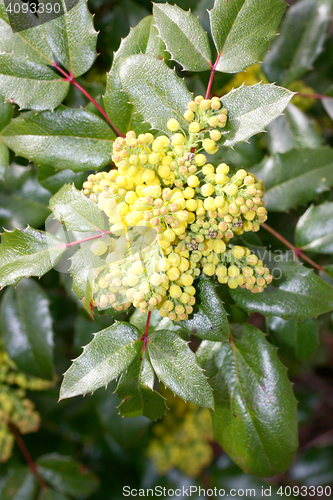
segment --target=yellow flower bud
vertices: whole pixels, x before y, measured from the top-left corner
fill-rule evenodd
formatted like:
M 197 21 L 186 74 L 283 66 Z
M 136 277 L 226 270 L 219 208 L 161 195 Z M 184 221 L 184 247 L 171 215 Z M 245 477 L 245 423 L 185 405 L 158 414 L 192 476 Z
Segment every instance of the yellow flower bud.
M 231 265 L 228 270 L 228 276 L 231 278 L 236 278 L 240 275 L 240 271 L 238 267 L 234 265 Z
M 94 242 L 93 242 L 90 248 L 91 248 L 91 250 L 95 255 L 100 256 L 104 254 L 107 250 L 107 244 L 103 241 L 96 241 Z
M 172 132 L 177 132 L 179 130 L 180 126 L 179 122 L 175 119 L 171 118 L 167 123 L 167 128 Z
M 186 110 L 183 116 L 184 116 L 184 117 L 186 121 L 190 122 L 194 119 L 194 115 L 193 111 L 189 110 Z
M 220 131 L 216 130 L 212 130 L 210 133 L 210 138 L 214 141 L 219 141 L 221 139 L 222 135 Z
M 240 246 L 234 246 L 231 251 L 233 256 L 237 259 L 240 259 L 244 257 L 245 255 L 245 248 Z
M 214 242 L 213 249 L 216 254 L 220 254 L 225 252 L 226 250 L 226 245 L 223 240 L 215 240 Z
M 229 173 L 229 169 L 230 170 L 228 165 L 224 163 L 220 163 L 222 164 L 219 164 L 216 170 L 217 173 L 222 173 L 226 175 Z
M 201 194 L 206 197 L 211 196 L 214 192 L 214 186 L 212 184 L 208 183 L 209 184 L 204 184 L 201 188 Z
M 199 154 L 195 155 L 195 161 L 196 165 L 200 167 L 201 166 L 203 166 L 206 162 L 206 156 L 203 154 Z
M 181 146 L 185 141 L 185 136 L 183 134 L 179 133 L 178 133 L 172 136 L 172 145 L 177 146 Z
M 189 129 L 190 133 L 197 134 L 199 131 L 200 133 L 201 127 L 200 123 L 196 122 L 192 122 L 189 126 Z
M 172 285 L 169 290 L 170 296 L 175 299 L 179 298 L 182 294 L 182 290 L 179 285 Z
M 205 151 L 209 154 L 215 154 L 218 150 L 218 149 L 214 140 L 210 139 L 204 139 L 204 142 L 203 140 L 202 145 Z
M 203 271 L 206 275 L 211 276 L 213 276 L 215 273 L 216 266 L 212 263 L 208 263 L 203 266 Z
M 192 187 L 193 188 L 197 187 L 200 183 L 200 182 L 199 178 L 195 175 L 191 175 L 188 179 L 187 182 L 188 186 Z

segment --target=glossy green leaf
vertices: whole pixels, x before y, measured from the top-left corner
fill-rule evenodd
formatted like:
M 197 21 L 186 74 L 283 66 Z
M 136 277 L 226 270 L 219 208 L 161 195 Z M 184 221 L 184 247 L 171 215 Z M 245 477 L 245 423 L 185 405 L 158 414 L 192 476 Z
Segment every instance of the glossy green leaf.
M 289 8 L 281 24 L 280 32 L 280 36 L 275 39 L 263 60 L 263 68 L 265 73 L 269 80 L 279 84 L 288 85 L 298 79 L 311 68 L 315 60 L 320 53 L 322 49 L 325 37 L 326 29 L 328 25 L 332 8 L 332 4 L 331 0 L 302 0 Z
M 69 89 L 69 83 L 61 79 L 52 69 L 45 65 L 36 63 L 13 53 L 8 54 L 0 54 L 0 92 L 7 99 L 12 98 L 14 102 L 18 104 L 21 109 L 32 109 L 37 110 L 54 109 L 63 101 L 67 94 Z
M 187 89 L 183 80 L 176 76 L 175 72 L 168 68 L 164 62 L 147 55 L 135 55 L 127 58 L 120 64 L 119 76 L 123 89 L 128 95 L 130 100 L 134 106 L 134 110 L 140 113 L 143 117 L 152 127 L 168 134 L 170 133 L 166 125 L 167 121 L 171 118 L 177 119 L 183 128 L 187 129 L 188 123 L 183 119 L 183 114 L 186 109 L 188 102 L 192 100 L 192 96 Z
M 31 166 L 24 167 L 20 165 L 12 164 L 5 169 L 3 180 L 3 184 L 0 185 L 0 225 L 10 229 L 17 227 L 22 228 L 30 224 L 38 227 L 44 225 L 45 219 L 49 216 L 50 212 L 48 208 L 48 204 L 51 193 L 41 186 L 37 179 L 37 175 L 35 169 Z M 0 142 L 0 150 L 2 144 Z
M 117 395 L 124 400 L 119 407 L 120 414 L 126 417 L 135 417 L 142 415 L 152 420 L 156 420 L 162 417 L 166 411 L 166 405 L 163 397 L 152 389 L 148 384 L 146 385 L 144 380 L 146 373 L 142 370 L 147 368 L 149 361 L 143 353 L 139 352 L 134 360 L 125 373 L 121 375 L 116 391 Z M 143 362 L 144 358 L 147 361 L 145 366 Z M 147 378 L 150 379 L 150 373 Z
M 221 98 L 222 105 L 228 110 L 228 120 L 226 126 L 223 130 L 222 145 L 232 147 L 238 142 L 245 141 L 254 135 L 263 131 L 266 126 L 281 114 L 294 94 L 288 90 L 271 84 L 265 84 L 259 83 L 251 86 L 242 86 L 233 90 Z
M 120 132 L 125 133 L 130 130 L 134 130 L 138 133 L 143 133 L 148 131 L 150 126 L 142 123 L 144 118 L 138 113 L 134 113 L 133 106 L 128 102 L 129 100 L 126 94 L 123 90 L 118 74 L 121 63 L 126 57 L 140 53 L 162 58 L 164 45 L 158 35 L 157 29 L 153 24 L 153 16 L 147 16 L 136 26 L 131 30 L 127 37 L 122 40 L 118 50 L 114 55 L 113 62 L 110 72 L 107 75 L 107 82 L 104 100 L 105 108 L 111 121 Z
M 32 107 L 37 110 L 53 109 L 60 104 L 65 97 L 69 89 L 69 83 L 64 81 L 53 71 L 49 67 L 53 62 L 53 56 L 52 51 L 46 42 L 40 27 L 14 32 L 8 20 L 5 1 L 1 0 L 0 5 L 0 52 L 2 61 L 0 73 L 0 91 L 7 100 L 11 99 L 22 108 Z
M 48 297 L 42 288 L 32 279 L 24 279 L 19 282 L 15 288 L 11 287 L 7 289 L 1 302 L 0 313 L 0 332 L 4 346 L 9 355 L 15 362 L 21 371 L 34 376 L 45 379 L 53 379 L 53 338 L 52 319 L 50 310 Z
M 280 261 L 280 257 L 278 254 L 268 265 L 276 278 L 262 293 L 254 294 L 249 290 L 238 288 L 230 292 L 232 297 L 239 306 L 249 313 L 259 312 L 267 316 L 278 316 L 284 319 L 295 319 L 304 320 L 333 310 L 333 288 L 317 276 L 314 271 L 296 262 L 290 262 Z
M 93 26 L 93 21 L 85 0 L 80 0 L 71 8 L 67 10 L 65 0 L 59 0 L 64 10 L 64 14 L 46 23 L 45 14 L 39 14 L 40 21 L 45 24 L 28 29 L 13 32 L 6 11 L 7 4 L 2 0 L 0 4 L 0 52 L 1 56 L 0 91 L 6 99 L 12 98 L 21 108 L 31 108 L 37 110 L 53 109 L 61 103 L 67 94 L 70 84 L 64 80 L 51 69 L 53 63 L 55 59 L 76 77 L 84 73 L 92 66 L 96 56 L 96 46 L 97 34 Z M 32 15 L 30 19 L 30 26 L 27 22 L 29 16 L 26 13 L 20 21 L 26 22 L 26 28 L 38 23 L 36 17 Z
M 101 331 L 94 336 L 94 340 L 84 348 L 83 352 L 73 363 L 64 375 L 60 391 L 60 399 L 64 399 L 93 392 L 97 389 L 103 386 L 107 386 L 110 381 L 118 377 L 123 371 L 127 369 L 143 345 L 139 340 L 141 333 L 134 327 L 128 323 L 124 322 L 116 322 L 114 325 Z
M 315 352 L 318 346 L 319 340 L 318 336 L 320 324 L 319 320 L 313 318 L 305 320 L 304 322 L 294 319 L 287 321 L 278 317 L 271 317 L 268 322 L 270 334 L 275 344 L 279 349 L 279 354 L 282 358 L 290 361 L 293 363 L 296 361 L 303 362 L 308 361 Z
M 324 98 L 326 99 L 322 99 L 322 103 L 327 113 L 333 121 L 333 98 Z
M 333 202 L 326 202 L 316 206 L 312 206 L 299 218 L 295 231 L 295 240 L 296 246 L 308 251 L 320 253 L 333 253 Z
M 73 497 L 88 497 L 95 491 L 98 485 L 98 481 L 94 474 L 80 463 L 69 457 L 65 457 L 57 454 L 49 454 L 41 457 L 37 460 L 38 471 L 46 482 L 56 490 L 62 494 L 69 495 Z
M 48 165 L 40 165 L 38 168 L 38 180 L 42 186 L 53 194 L 55 194 L 61 189 L 64 184 L 74 184 L 77 189 L 81 189 L 84 181 L 86 180 L 86 172 L 78 172 L 76 173 L 69 169 L 58 171 L 55 168 Z
M 190 11 L 186 12 L 176 5 L 156 3 L 153 9 L 154 21 L 162 38 L 166 45 L 166 48 L 171 55 L 173 60 L 177 61 L 186 71 L 202 71 L 210 69 L 211 61 L 211 54 L 208 37 L 199 20 Z
M 1 496 L 1 500 L 35 500 L 36 494 L 38 490 L 38 483 L 34 475 L 32 474 L 27 466 L 18 466 L 20 467 L 10 468 L 4 481 L 4 485 L 0 492 Z
M 321 146 L 322 141 L 320 136 L 315 129 L 312 120 L 296 106 L 289 104 L 285 110 L 284 115 L 279 117 L 267 126 L 267 134 L 265 134 L 264 139 L 270 154 L 279 153 L 283 153 L 295 148 L 299 149 L 306 148 L 317 148 Z
M 61 63 L 63 67 L 77 77 L 88 71 L 94 62 L 97 56 L 96 49 L 96 44 L 98 35 L 94 28 L 93 21 L 93 17 L 89 12 L 86 0 L 79 0 L 74 7 L 68 9 L 69 4 L 68 0 L 60 0 L 63 6 L 64 14 L 51 21 L 41 25 L 43 37 L 53 53 L 55 59 Z
M 265 183 L 265 205 L 268 211 L 284 212 L 290 209 L 306 203 L 317 198 L 319 194 L 329 189 L 333 184 L 333 149 L 326 147 L 312 149 L 295 149 L 282 154 L 276 154 L 263 160 L 259 165 L 251 170 Z
M 27 112 L 14 119 L 1 133 L 1 140 L 17 154 L 40 164 L 47 164 L 59 169 L 71 169 L 76 172 L 84 170 L 98 169 L 106 165 L 111 161 L 112 145 L 115 136 L 106 122 L 93 113 L 80 109 L 73 109 L 62 106 L 53 112 L 47 111 L 41 113 Z
M 53 196 L 50 200 L 49 206 L 55 217 L 57 219 L 65 224 L 68 230 L 77 231 L 103 231 L 105 228 L 104 219 L 101 212 L 98 208 L 96 204 L 92 202 L 89 198 L 85 196 L 81 190 L 77 190 L 74 185 L 65 184 L 58 193 Z
M 5 102 L 4 98 L 0 95 L 0 131 L 9 123 L 13 116 L 13 107 L 11 103 L 9 102 Z
M 213 394 L 205 376 L 197 364 L 196 355 L 191 351 L 186 342 L 173 332 L 161 330 L 155 332 L 149 336 L 148 348 L 150 359 L 156 374 L 160 380 L 176 394 L 186 401 L 191 402 L 199 406 L 213 408 L 214 404 Z
M 277 28 L 282 15 L 286 7 L 285 0 L 267 0 L 259 3 L 254 0 L 215 0 L 214 8 L 209 12 L 213 39 L 218 52 L 220 56 L 216 69 L 219 71 L 227 73 L 234 73 L 242 70 L 259 60 L 261 55 L 265 52 L 271 39 L 276 35 Z
M 28 227 L 24 230 L 5 231 L 1 236 L 0 255 L 0 288 L 16 283 L 24 277 L 35 276 L 41 277 L 53 267 L 57 263 L 64 251 L 63 242 L 51 234 Z
M 216 343 L 204 341 L 199 349 L 198 354 L 201 364 L 205 369 L 214 392 L 215 404 L 215 411 L 212 412 L 214 437 L 241 469 L 250 474 L 269 477 L 285 471 L 289 467 L 298 445 L 297 418 L 297 403 L 292 391 L 292 386 L 287 376 L 287 370 L 277 357 L 276 349 L 267 341 L 263 332 L 250 325 L 245 324 L 233 329 L 233 341 L 229 343 Z
M 195 311 L 188 320 L 180 322 L 182 326 L 189 334 L 193 334 L 202 339 L 214 341 L 228 341 L 229 337 L 229 325 L 226 311 L 214 285 L 208 278 L 201 277 L 196 287 L 197 291 L 196 295 L 197 303 L 197 307 L 195 307 Z

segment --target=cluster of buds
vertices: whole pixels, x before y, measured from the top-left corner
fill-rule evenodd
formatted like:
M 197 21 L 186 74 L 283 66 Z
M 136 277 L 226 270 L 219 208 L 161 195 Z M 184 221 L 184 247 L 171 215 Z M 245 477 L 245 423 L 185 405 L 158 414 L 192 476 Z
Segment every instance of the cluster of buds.
M 230 288 L 245 287 L 255 293 L 262 291 L 272 278 L 268 270 L 247 248 L 230 246 L 229 241 L 234 237 L 249 231 L 258 231 L 261 223 L 267 219 L 267 212 L 263 205 L 264 185 L 253 176 L 241 168 L 231 176 L 229 166 L 224 163 L 215 166 L 207 161 L 205 153 L 215 154 L 227 124 L 228 114 L 218 98 L 205 99 L 200 95 L 188 104 L 184 117 L 189 124 L 188 131 L 182 130 L 178 121 L 172 117 L 167 124 L 171 137 L 163 135 L 156 137 L 149 133 L 137 136 L 133 130 L 115 140 L 112 159 L 117 169 L 90 175 L 83 186 L 85 195 L 95 202 L 108 219 L 110 237 L 106 236 L 91 244 L 91 251 L 102 258 L 105 264 L 97 269 L 93 278 L 94 306 L 103 309 L 110 307 L 123 311 L 132 304 L 143 312 L 157 308 L 161 315 L 175 321 L 184 320 L 192 313 L 195 302 L 195 280 L 202 272 L 210 276 L 216 276 L 221 283 L 227 283 Z
M 14 441 L 14 437 L 10 430 L 10 424 L 14 425 L 21 434 L 25 434 L 35 432 L 39 429 L 40 421 L 40 414 L 35 410 L 34 403 L 26 397 L 26 390 L 47 390 L 50 386 L 50 382 L 33 377 L 28 377 L 19 371 L 14 363 L 0 345 L 0 444 L 0 462 L 6 462 L 10 457 L 12 452 Z
M 211 419 L 209 410 L 205 408 L 200 408 L 191 403 L 186 403 L 178 397 L 175 397 L 166 391 L 162 393 L 166 398 L 166 402 L 169 410 L 161 422 L 156 423 L 152 428 L 153 438 L 150 440 L 148 448 L 148 456 L 152 460 L 153 464 L 160 474 L 165 474 L 174 468 L 178 469 L 183 473 L 192 477 L 198 476 L 204 468 L 211 464 L 213 457 L 213 451 L 210 443 L 213 439 Z

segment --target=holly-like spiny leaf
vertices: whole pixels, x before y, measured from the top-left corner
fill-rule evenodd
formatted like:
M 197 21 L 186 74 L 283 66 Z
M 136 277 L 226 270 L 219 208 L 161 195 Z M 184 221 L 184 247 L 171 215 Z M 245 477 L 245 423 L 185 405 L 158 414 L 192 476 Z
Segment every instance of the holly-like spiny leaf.
M 216 343 L 204 341 L 199 348 L 198 355 L 201 364 L 205 369 L 214 392 L 215 410 L 212 414 L 214 437 L 241 469 L 250 474 L 269 477 L 286 470 L 290 464 L 298 445 L 297 419 L 297 403 L 292 391 L 292 386 L 287 376 L 287 370 L 278 359 L 276 349 L 266 339 L 264 333 L 250 325 L 244 324 L 233 329 L 232 339 L 231 343 Z
M 45 379 L 53 379 L 53 338 L 52 319 L 50 310 L 48 297 L 42 288 L 32 279 L 24 279 L 18 283 L 16 287 L 9 287 L 6 291 L 1 302 L 0 315 L 0 330 L 1 336 L 4 346 L 10 357 L 17 365 L 20 370 L 30 375 Z
M 100 387 L 108 385 L 110 381 L 118 377 L 122 372 L 126 370 L 142 347 L 142 342 L 140 342 L 141 334 L 135 327 L 125 322 L 118 322 L 94 335 L 94 340 L 86 346 L 81 356 L 74 360 L 71 366 L 64 375 L 60 391 L 60 399 L 64 399 L 93 392 Z
M 213 408 L 214 404 L 213 394 L 205 376 L 199 367 L 197 363 L 195 354 L 191 351 L 186 342 L 173 332 L 161 330 L 155 332 L 149 336 L 148 349 L 151 362 L 156 374 L 160 380 L 176 394 L 186 401 L 189 401 L 199 406 Z

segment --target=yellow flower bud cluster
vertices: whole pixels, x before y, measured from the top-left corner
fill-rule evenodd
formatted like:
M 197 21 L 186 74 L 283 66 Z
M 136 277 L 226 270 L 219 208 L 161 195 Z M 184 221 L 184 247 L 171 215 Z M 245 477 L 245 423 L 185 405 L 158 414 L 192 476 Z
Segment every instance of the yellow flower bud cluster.
M 232 290 L 239 286 L 250 290 L 254 293 L 262 292 L 267 285 L 271 283 L 273 278 L 268 268 L 264 267 L 263 263 L 256 255 L 251 253 L 249 249 L 245 247 L 228 245 L 227 250 L 223 253 L 218 255 L 214 252 L 210 252 L 207 257 L 203 257 L 202 261 L 203 267 L 203 271 L 206 275 L 211 276 L 216 275 L 219 282 L 223 284 L 227 284 Z
M 10 431 L 9 424 L 13 424 L 18 429 L 20 433 L 25 434 L 32 432 L 36 432 L 39 428 L 40 422 L 40 415 L 34 408 L 34 403 L 30 400 L 26 398 L 26 389 L 35 390 L 41 390 L 48 389 L 52 383 L 33 377 L 28 377 L 19 371 L 14 363 L 0 345 L 0 444 L 0 462 L 5 462 L 11 457 L 14 441 L 14 437 Z
M 257 273 L 247 277 L 219 276 L 217 270 L 224 266 L 249 267 L 242 256 L 236 257 L 228 243 L 234 236 L 250 231 L 258 231 L 261 223 L 267 219 L 267 212 L 263 205 L 264 185 L 256 177 L 242 169 L 230 174 L 229 166 L 224 163 L 214 167 L 200 150 L 213 155 L 217 150 L 216 143 L 222 136 L 228 115 L 219 98 L 205 99 L 199 96 L 188 104 L 184 117 L 189 124 L 189 131 L 183 131 L 178 120 L 172 118 L 166 123 L 171 137 L 162 135 L 155 137 L 151 133 L 136 135 L 134 131 L 128 132 L 125 137 L 118 137 L 114 143 L 112 159 L 117 168 L 112 170 L 89 175 L 83 186 L 84 192 L 107 217 L 111 236 L 103 234 L 91 244 L 91 251 L 101 258 L 102 264 L 92 277 L 93 305 L 102 309 L 112 307 L 120 311 L 126 309 L 132 304 L 143 312 L 157 308 L 162 316 L 175 321 L 184 320 L 192 313 L 195 302 L 195 280 L 202 272 L 211 276 L 215 274 L 231 287 L 243 286 L 255 292 L 262 291 L 271 278 L 267 269 L 262 275 Z
M 174 468 L 178 469 L 183 473 L 192 477 L 196 477 L 201 473 L 202 469 L 210 465 L 213 459 L 213 452 L 210 442 L 213 440 L 211 418 L 209 410 L 205 408 L 200 408 L 190 403 L 186 403 L 178 397 L 175 397 L 168 392 L 164 394 L 167 398 L 167 405 L 170 410 L 167 413 L 164 418 L 153 426 L 152 431 L 154 437 L 150 440 L 148 448 L 148 456 L 152 461 L 154 466 L 160 474 L 165 474 Z

